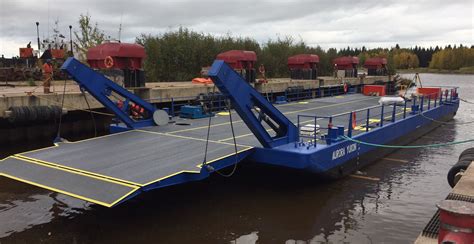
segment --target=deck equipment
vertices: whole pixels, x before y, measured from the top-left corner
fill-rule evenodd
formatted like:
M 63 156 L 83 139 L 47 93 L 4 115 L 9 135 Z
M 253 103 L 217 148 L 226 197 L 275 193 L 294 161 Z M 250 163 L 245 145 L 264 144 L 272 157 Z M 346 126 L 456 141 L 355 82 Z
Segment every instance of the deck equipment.
M 338 57 L 333 60 L 333 63 L 335 71 L 338 72 L 337 75 L 339 77 L 357 77 L 358 73 L 357 70 L 357 66 L 359 63 L 359 57 L 345 56 L 343 57 Z
M 388 153 L 394 149 L 374 147 L 375 144 L 404 144 L 440 125 L 424 117 L 440 121 L 452 118 L 459 106 L 456 88 L 442 88 L 444 95 L 434 98 L 430 96 L 416 98 L 401 105 L 378 105 L 379 98 L 353 94 L 275 105 L 271 104 L 224 61 L 216 60 L 209 71 L 209 76 L 222 94 L 230 100 L 234 109 L 231 113 L 235 119 L 231 130 L 229 116 L 215 116 L 209 126 L 208 118 L 191 120 L 176 118 L 176 123 L 154 126 L 150 119 L 134 121 L 112 101 L 110 94 L 117 93 L 127 100 L 154 111 L 149 105 L 116 87 L 114 83 L 71 58 L 66 63 L 64 68 L 72 77 L 102 103 L 126 122 L 128 130 L 105 136 L 74 142 L 63 142 L 51 147 L 13 155 L 0 162 L 0 175 L 13 179 L 109 207 L 122 203 L 139 194 L 150 190 L 203 179 L 216 171 L 235 165 L 244 159 L 261 164 L 269 164 L 304 172 L 315 173 L 315 177 L 342 177 Z
M 211 116 L 213 116 L 213 113 L 209 112 L 210 113 L 206 113 L 201 105 L 185 105 L 181 107 L 180 116 L 182 118 L 196 119 L 203 118 Z
M 386 58 L 378 57 L 373 57 L 365 60 L 364 64 L 364 68 L 368 69 L 367 70 L 367 75 L 371 76 L 376 75 L 387 75 L 387 60 Z
M 254 51 L 240 50 L 231 50 L 229 51 L 223 52 L 217 55 L 216 58 L 218 60 L 223 60 L 242 76 L 246 81 L 250 83 L 254 83 L 256 79 L 256 66 L 257 56 Z
M 90 66 L 95 69 L 105 70 L 108 73 L 122 73 L 125 87 L 145 87 L 145 77 L 142 65 L 144 58 L 146 57 L 145 48 L 139 44 L 114 42 L 107 42 L 88 49 L 87 54 L 87 61 Z
M 313 80 L 317 79 L 318 64 L 320 60 L 318 55 L 312 54 L 298 54 L 288 58 L 288 67 L 290 71 L 290 78 L 300 80 Z

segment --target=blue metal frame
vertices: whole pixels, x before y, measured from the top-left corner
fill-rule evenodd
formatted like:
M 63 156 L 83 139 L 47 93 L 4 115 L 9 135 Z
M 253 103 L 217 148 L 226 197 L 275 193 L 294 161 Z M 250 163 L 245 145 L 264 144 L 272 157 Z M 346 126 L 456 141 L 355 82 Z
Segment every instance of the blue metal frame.
M 251 155 L 250 159 L 256 162 L 269 164 L 298 169 L 307 170 L 315 173 L 326 174 L 332 170 L 340 168 L 350 161 L 364 154 L 377 149 L 376 147 L 358 144 L 347 140 L 337 139 L 337 137 L 344 134 L 344 127 L 337 126 L 332 128 L 328 128 L 328 134 L 321 136 L 326 139 L 326 144 L 319 144 L 311 146 L 311 142 L 309 143 L 302 142 L 295 144 L 289 144 L 281 146 L 276 150 L 261 148 L 255 148 L 255 152 Z M 379 123 L 375 128 L 368 129 L 370 112 L 376 108 L 382 111 L 385 106 L 378 106 L 367 108 L 367 117 L 362 119 L 366 124 L 366 131 L 352 136 L 351 126 L 352 118 L 351 114 L 355 112 L 361 112 L 364 110 L 352 111 L 337 116 L 343 118 L 348 115 L 349 126 L 347 129 L 347 136 L 352 137 L 358 140 L 378 144 L 388 144 L 393 141 L 408 135 L 434 122 L 424 117 L 425 116 L 435 120 L 439 120 L 446 116 L 453 116 L 459 108 L 459 100 L 457 96 L 456 88 L 453 88 L 450 96 L 445 96 L 444 101 L 440 97 L 440 102 L 430 107 L 422 96 L 422 105 L 414 105 L 417 106 L 424 106 L 423 112 L 420 108 L 416 113 L 407 113 L 407 104 L 401 105 L 400 118 L 397 119 L 394 115 L 394 110 L 377 114 L 373 114 L 374 118 L 379 118 L 382 122 L 386 113 L 391 115 L 390 123 Z M 333 116 L 314 116 L 314 118 L 321 119 L 325 118 L 330 120 L 332 125 Z M 300 115 L 303 117 L 311 117 L 307 115 Z M 413 100 L 413 104 L 416 104 L 416 100 Z M 418 114 L 423 113 L 424 116 Z
M 75 58 L 69 57 L 62 66 L 61 69 L 70 75 L 80 86 L 80 88 L 87 91 L 102 104 L 111 111 L 128 127 L 124 129 L 135 129 L 150 126 L 154 126 L 153 115 L 156 109 L 153 105 L 145 101 L 114 82 L 108 79 L 103 75 L 97 72 L 83 64 Z M 149 117 L 137 120 L 132 119 L 128 113 L 128 104 L 131 102 L 137 104 L 147 112 L 148 116 Z M 116 93 L 125 99 L 123 108 L 119 108 L 117 104 L 108 97 L 111 96 L 112 92 Z
M 222 60 L 216 60 L 208 72 L 209 76 L 220 91 L 231 100 L 234 108 L 246 124 L 262 145 L 266 148 L 272 148 L 293 142 L 298 141 L 298 132 L 296 126 L 257 91 L 252 87 L 236 72 Z M 267 121 L 268 125 L 276 132 L 276 136 L 272 137 L 261 123 L 263 121 Z M 269 123 L 269 118 L 273 121 Z
M 265 148 L 255 148 L 255 153 L 251 154 L 250 158 L 257 162 L 282 166 L 291 168 L 304 169 L 319 173 L 324 173 L 341 166 L 362 154 L 377 149 L 370 146 L 356 144 L 350 141 L 343 140 L 339 137 L 344 134 L 344 126 L 332 126 L 333 117 L 348 116 L 347 135 L 363 141 L 382 144 L 388 143 L 411 133 L 434 122 L 418 114 L 419 112 L 434 119 L 440 119 L 446 116 L 454 116 L 459 106 L 459 100 L 457 96 L 456 88 L 452 88 L 448 99 L 448 92 L 445 93 L 445 100 L 431 106 L 430 99 L 427 104 L 423 95 L 420 104 L 416 106 L 416 99 L 413 100 L 412 111 L 408 116 L 406 112 L 407 108 L 406 102 L 401 106 L 403 115 L 397 120 L 396 116 L 397 105 L 393 105 L 391 111 L 388 106 L 381 105 L 333 116 L 314 116 L 315 127 L 318 119 L 325 118 L 329 119 L 327 134 L 323 136 L 327 144 L 319 144 L 315 135 L 310 142 L 299 141 L 300 116 L 308 116 L 304 115 L 298 116 L 298 127 L 294 126 L 291 122 L 229 67 L 224 62 L 215 61 L 209 72 L 209 76 L 213 79 L 214 83 L 224 95 L 228 96 L 235 105 L 235 109 Z M 279 126 L 287 126 L 287 134 L 275 140 L 269 136 L 251 108 L 258 104 L 260 109 L 277 122 Z M 366 116 L 360 120 L 366 123 L 364 132 L 354 135 L 352 126 L 353 114 L 367 110 Z M 375 108 L 380 109 L 380 114 L 372 114 L 381 120 L 374 129 L 369 130 L 370 122 L 369 116 Z M 384 121 L 387 116 L 392 117 L 385 124 Z M 429 99 L 433 94 L 428 94 Z

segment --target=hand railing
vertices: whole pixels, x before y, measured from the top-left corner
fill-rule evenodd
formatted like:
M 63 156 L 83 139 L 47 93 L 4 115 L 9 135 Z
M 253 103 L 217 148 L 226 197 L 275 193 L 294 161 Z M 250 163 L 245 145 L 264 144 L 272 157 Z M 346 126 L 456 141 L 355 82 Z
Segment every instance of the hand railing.
M 405 99 L 404 103 L 394 103 L 389 105 L 383 104 L 334 115 L 328 116 L 302 115 L 298 115 L 297 121 L 298 129 L 300 133 L 300 138 L 307 138 L 316 144 L 319 139 L 324 139 L 327 135 L 329 129 L 335 126 L 343 126 L 345 135 L 351 137 L 355 134 L 365 133 L 369 131 L 373 128 L 382 127 L 386 125 L 408 117 L 417 115 L 417 113 L 427 111 L 438 107 L 448 102 L 454 102 L 457 98 L 457 87 L 450 87 L 450 88 L 433 93 L 420 95 L 411 99 L 411 101 Z M 314 123 L 314 126 L 304 126 L 310 122 Z M 303 134 L 301 128 L 304 128 Z

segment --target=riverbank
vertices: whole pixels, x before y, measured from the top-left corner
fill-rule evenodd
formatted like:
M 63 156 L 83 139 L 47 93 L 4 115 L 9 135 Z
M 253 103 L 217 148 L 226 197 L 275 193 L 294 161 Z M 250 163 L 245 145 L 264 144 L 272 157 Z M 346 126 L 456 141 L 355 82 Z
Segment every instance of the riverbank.
M 463 67 L 457 70 L 450 70 L 438 69 L 424 68 L 404 69 L 399 69 L 398 68 L 397 73 L 427 73 L 446 74 L 474 74 L 474 66 L 470 66 L 472 67 Z

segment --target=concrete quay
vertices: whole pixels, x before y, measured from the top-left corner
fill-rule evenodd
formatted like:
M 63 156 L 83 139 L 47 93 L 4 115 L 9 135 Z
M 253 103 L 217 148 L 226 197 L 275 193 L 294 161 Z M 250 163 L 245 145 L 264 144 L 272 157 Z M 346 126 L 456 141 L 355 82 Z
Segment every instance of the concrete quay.
M 0 86 L 0 118 L 7 118 L 6 112 L 11 106 L 29 106 L 52 105 L 61 105 L 62 97 L 64 86 L 64 81 L 54 81 L 51 89 L 52 93 L 48 94 L 43 93 L 41 83 L 37 81 L 37 86 L 27 86 L 23 83 L 14 87 Z M 201 93 L 208 93 L 213 91 L 213 85 L 195 84 L 189 81 L 183 82 L 151 82 L 146 84 L 147 87 L 131 89 L 132 92 L 144 99 L 153 103 L 164 103 L 169 102 L 173 99 L 175 101 L 184 101 L 196 96 Z M 345 78 L 321 77 L 317 80 L 291 80 L 287 78 L 270 79 L 267 84 L 256 84 L 255 88 L 262 93 L 282 93 L 289 87 L 302 86 L 306 89 L 310 89 L 339 86 L 344 82 L 354 85 L 367 84 L 373 84 L 376 80 L 388 81 L 390 77 L 384 76 L 368 76 L 363 78 Z M 73 81 L 66 81 L 66 85 L 64 101 L 64 107 L 69 111 L 74 111 L 87 110 L 88 107 L 78 85 Z M 90 104 L 91 109 L 98 109 L 104 107 L 90 95 L 86 94 L 88 100 Z

